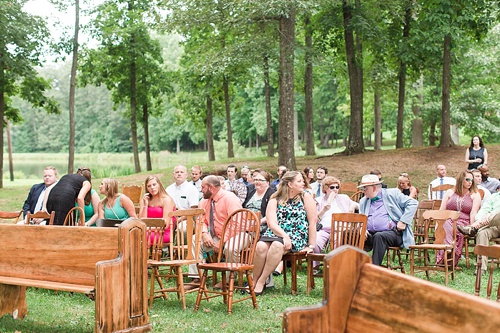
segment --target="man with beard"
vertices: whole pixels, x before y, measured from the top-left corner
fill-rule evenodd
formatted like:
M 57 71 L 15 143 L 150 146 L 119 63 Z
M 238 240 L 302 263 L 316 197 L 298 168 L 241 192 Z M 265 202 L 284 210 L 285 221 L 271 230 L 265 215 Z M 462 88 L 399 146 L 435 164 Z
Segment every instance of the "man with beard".
M 199 202 L 199 208 L 205 209 L 204 223 L 202 229 L 202 238 L 199 256 L 200 259 L 212 252 L 218 253 L 223 247 L 225 240 L 221 243 L 222 230 L 225 222 L 232 213 L 237 210 L 242 208 L 241 202 L 235 194 L 229 191 L 222 189 L 220 181 L 217 176 L 211 175 L 204 178 L 201 185 L 203 195 L 203 199 Z M 193 278 L 192 284 L 186 285 L 186 290 L 197 288 L 199 284 L 199 276 L 197 266 L 194 264 L 189 266 L 189 277 Z

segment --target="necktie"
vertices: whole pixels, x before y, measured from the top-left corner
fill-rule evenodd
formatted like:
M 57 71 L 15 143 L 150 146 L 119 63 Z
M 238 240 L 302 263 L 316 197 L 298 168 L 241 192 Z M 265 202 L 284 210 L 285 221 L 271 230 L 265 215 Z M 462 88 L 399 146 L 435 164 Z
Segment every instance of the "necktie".
M 321 194 L 321 184 L 319 183 L 318 182 L 317 191 L 316 197 L 319 197 Z
M 444 183 L 444 178 L 440 178 L 440 185 L 443 185 Z M 443 197 L 443 193 L 445 192 L 441 190 L 440 193 L 440 199 L 444 198 Z
M 210 230 L 210 234 L 212 238 L 215 236 L 214 221 L 214 211 L 215 203 L 213 199 L 211 201 L 210 208 L 209 225 Z

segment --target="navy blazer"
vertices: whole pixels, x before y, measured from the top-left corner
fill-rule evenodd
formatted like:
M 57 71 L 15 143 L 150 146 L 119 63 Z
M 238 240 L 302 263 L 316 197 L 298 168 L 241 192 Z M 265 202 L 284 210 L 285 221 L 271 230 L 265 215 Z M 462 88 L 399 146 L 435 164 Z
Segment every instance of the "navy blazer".
M 32 213 L 35 211 L 37 202 L 40 195 L 45 187 L 45 183 L 39 183 L 41 184 L 36 184 L 32 186 L 29 193 L 27 198 L 24 203 L 23 208 L 24 216 L 25 218 L 28 212 Z

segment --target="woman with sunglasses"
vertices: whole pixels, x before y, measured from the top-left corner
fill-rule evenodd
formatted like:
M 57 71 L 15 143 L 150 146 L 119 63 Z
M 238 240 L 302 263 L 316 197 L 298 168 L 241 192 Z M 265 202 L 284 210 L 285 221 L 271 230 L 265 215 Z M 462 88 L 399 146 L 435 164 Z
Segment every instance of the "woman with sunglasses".
M 481 202 L 481 198 L 474 180 L 473 174 L 469 171 L 462 171 L 457 175 L 455 187 L 446 191 L 442 200 L 440 208 L 442 210 L 454 210 L 460 213 L 459 217 L 457 221 L 457 226 L 468 226 L 475 220 L 475 216 L 479 209 Z M 455 252 L 455 266 L 457 266 L 458 262 L 461 257 L 464 243 L 464 235 L 459 232 L 456 233 Z M 451 220 L 447 220 L 444 225 L 445 233 L 445 244 L 453 244 L 453 225 Z M 436 259 L 437 264 L 443 262 L 443 251 L 438 251 Z
M 314 253 L 321 253 L 329 242 L 331 230 L 331 217 L 333 213 L 344 213 L 353 212 L 357 209 L 359 209 L 359 204 L 356 202 L 351 200 L 349 196 L 345 194 L 338 194 L 341 187 L 340 179 L 330 176 L 326 176 L 322 182 L 322 195 L 314 200 L 317 202 L 318 216 L 319 221 L 315 247 L 313 248 Z M 314 262 L 315 267 L 319 265 L 319 262 Z

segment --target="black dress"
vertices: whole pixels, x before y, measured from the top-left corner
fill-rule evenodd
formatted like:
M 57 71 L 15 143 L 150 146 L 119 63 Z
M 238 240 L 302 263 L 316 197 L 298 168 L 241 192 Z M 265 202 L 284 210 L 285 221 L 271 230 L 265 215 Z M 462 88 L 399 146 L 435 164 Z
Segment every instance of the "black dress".
M 51 190 L 48 197 L 46 206 L 49 213 L 55 211 L 54 225 L 63 225 L 67 213 L 75 206 L 75 202 L 82 187 L 84 182 L 88 180 L 84 176 L 77 174 L 68 174 L 63 176 Z
M 469 150 L 469 159 L 472 160 L 479 158 L 481 159 L 481 162 L 479 162 L 469 163 L 468 168 L 468 170 L 477 169 L 479 165 L 483 164 L 484 160 L 484 147 L 482 147 L 478 150 L 474 150 L 473 148 L 468 148 Z

